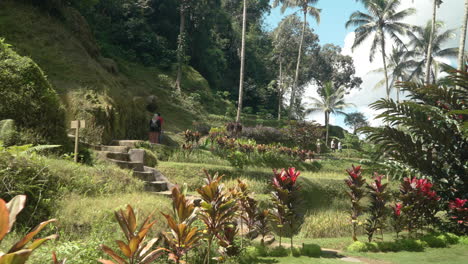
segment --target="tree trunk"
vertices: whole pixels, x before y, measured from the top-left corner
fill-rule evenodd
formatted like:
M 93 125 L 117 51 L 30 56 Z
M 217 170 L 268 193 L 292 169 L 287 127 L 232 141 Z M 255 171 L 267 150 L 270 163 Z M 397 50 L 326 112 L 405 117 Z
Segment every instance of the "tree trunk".
M 468 14 L 468 0 L 465 0 L 465 11 L 463 20 L 461 28 L 460 39 L 459 49 L 458 60 L 458 68 L 456 68 L 460 71 L 464 71 L 465 69 L 464 57 L 465 43 L 467 30 Z
M 240 80 L 239 87 L 238 107 L 236 119 L 236 122 L 239 123 L 242 109 L 243 92 L 244 72 L 245 51 L 245 39 L 246 29 L 247 9 L 247 0 L 244 0 L 243 4 L 244 4 L 243 9 L 243 13 L 242 34 L 241 55 Z
M 184 45 L 185 39 L 184 35 L 185 27 L 185 3 L 183 0 L 180 5 L 180 20 L 179 35 L 178 39 L 177 64 L 177 75 L 175 85 L 176 92 L 181 93 L 181 86 L 182 70 L 182 66 L 183 62 L 182 61 L 185 54 L 184 53 Z
M 292 116 L 294 103 L 295 99 L 295 94 L 297 87 L 298 79 L 299 75 L 300 63 L 301 59 L 303 42 L 305 31 L 307 20 L 307 11 L 305 11 L 304 14 L 304 21 L 301 36 L 298 54 L 297 64 L 296 67 L 295 76 L 291 93 L 290 107 L 289 111 L 288 120 L 291 120 Z
M 381 38 L 381 49 L 383 62 L 384 68 L 385 77 L 386 87 L 387 101 L 390 97 L 390 92 L 388 76 L 386 60 L 385 45 L 384 35 L 383 30 L 380 30 Z
M 282 120 L 281 119 L 281 115 L 282 97 L 282 91 L 283 87 L 282 74 L 282 57 L 280 56 L 279 80 L 278 91 L 278 101 L 279 99 L 278 106 L 278 121 Z
M 426 85 L 430 85 L 430 70 L 432 54 L 433 44 L 433 40 L 435 32 L 436 21 L 437 3 L 438 0 L 433 0 L 433 10 L 432 21 L 432 25 L 429 43 L 427 51 L 426 61 L 425 70 L 426 75 L 425 77 L 425 81 Z
M 325 112 L 325 118 L 326 134 L 326 146 L 328 147 L 329 130 L 329 114 L 326 110 Z

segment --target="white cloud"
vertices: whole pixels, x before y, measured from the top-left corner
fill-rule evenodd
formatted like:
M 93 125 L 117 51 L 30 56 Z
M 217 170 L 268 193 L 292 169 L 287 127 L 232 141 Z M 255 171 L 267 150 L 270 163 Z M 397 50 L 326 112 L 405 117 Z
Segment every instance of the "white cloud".
M 374 110 L 370 109 L 369 105 L 377 100 L 386 96 L 385 88 L 374 89 L 376 83 L 383 79 L 383 74 L 379 73 L 369 73 L 373 70 L 383 67 L 382 59 L 380 53 L 376 54 L 372 63 L 369 60 L 369 52 L 371 44 L 371 39 L 366 40 L 362 45 L 352 50 L 351 49 L 354 39 L 354 31 L 345 36 L 345 43 L 342 49 L 342 54 L 348 55 L 353 57 L 356 70 L 356 75 L 362 78 L 363 82 L 360 90 L 353 90 L 346 98 L 347 102 L 355 104 L 357 108 L 349 109 L 348 112 L 359 111 L 365 114 L 372 126 L 377 126 L 382 124 L 381 120 L 374 119 L 377 114 Z M 447 42 L 446 47 L 457 47 L 459 40 L 459 29 L 463 20 L 464 4 L 464 0 L 445 0 L 438 10 L 438 20 L 444 21 L 445 26 L 443 30 L 456 28 L 456 37 Z M 412 7 L 417 9 L 417 14 L 408 18 L 403 22 L 415 25 L 422 26 L 432 19 L 432 0 L 402 0 L 402 4 L 400 8 L 403 9 Z M 316 96 L 315 86 L 309 86 L 306 91 L 306 95 L 312 96 Z M 308 119 L 316 120 L 322 123 L 324 118 L 315 114 L 308 117 Z M 342 119 L 337 119 L 337 125 L 345 126 Z M 390 51 L 392 46 L 391 42 L 387 42 L 388 44 L 386 48 Z M 390 96 L 396 98 L 395 91 Z M 450 61 L 444 60 L 446 63 Z

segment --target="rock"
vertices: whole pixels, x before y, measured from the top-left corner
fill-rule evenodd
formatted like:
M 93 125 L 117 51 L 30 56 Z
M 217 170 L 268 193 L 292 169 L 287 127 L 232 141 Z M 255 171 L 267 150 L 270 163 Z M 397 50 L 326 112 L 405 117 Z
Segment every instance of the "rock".
M 266 237 L 265 235 L 264 242 L 266 245 L 270 245 L 275 241 L 275 237 L 272 235 L 267 235 Z

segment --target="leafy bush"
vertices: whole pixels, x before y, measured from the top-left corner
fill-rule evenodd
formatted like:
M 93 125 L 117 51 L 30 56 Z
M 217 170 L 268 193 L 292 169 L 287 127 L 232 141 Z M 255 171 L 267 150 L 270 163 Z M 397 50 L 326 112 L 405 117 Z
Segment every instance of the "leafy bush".
M 443 248 L 449 246 L 445 237 L 441 235 L 440 236 L 430 235 L 426 235 L 420 238 L 420 240 L 427 243 L 429 247 L 434 248 Z
M 10 146 L 15 145 L 18 139 L 18 135 L 14 121 L 15 120 L 9 119 L 5 119 L 7 120 L 1 120 L 0 123 L 0 141 L 0 145 L 2 145 L 6 147 Z
M 460 244 L 464 245 L 468 245 L 468 236 L 462 236 L 464 237 L 460 237 L 459 242 Z
M 301 248 L 295 247 L 291 248 L 290 248 L 292 256 L 296 257 L 300 257 L 302 255 L 301 250 Z
M 59 101 L 57 94 L 53 89 L 40 68 L 29 58 L 20 56 L 10 48 L 11 47 L 0 38 L 0 102 L 9 102 L 0 104 L 0 120 L 9 119 L 14 119 L 19 129 L 38 136 L 37 142 L 28 142 L 31 143 L 45 143 L 49 142 L 62 143 L 67 142 L 65 127 L 65 112 Z
M 378 246 L 379 245 L 375 242 L 366 242 L 366 246 L 368 251 L 373 252 L 377 252 L 379 251 Z
M 425 242 L 420 240 L 408 239 L 402 239 L 395 242 L 397 243 L 400 250 L 410 251 L 419 252 L 424 251 L 424 248 L 428 247 L 428 244 Z
M 377 242 L 378 249 L 383 252 L 396 252 L 400 250 L 399 244 L 394 242 Z
M 445 233 L 441 234 L 447 242 L 449 244 L 455 244 L 459 243 L 460 237 L 452 233 Z
M 302 255 L 310 257 L 320 257 L 321 253 L 322 253 L 321 250 L 320 246 L 319 246 L 315 244 L 303 244 L 302 247 L 301 251 Z
M 242 131 L 242 137 L 243 137 L 255 140 L 257 143 L 262 144 L 268 144 L 280 142 L 284 142 L 285 140 L 284 135 L 279 129 L 271 127 L 267 127 L 259 125 L 255 127 L 244 127 Z
M 275 257 L 287 257 L 289 255 L 289 251 L 284 247 L 282 246 L 278 246 L 269 250 L 268 255 L 268 256 Z
M 350 252 L 366 252 L 368 251 L 368 247 L 367 247 L 366 243 L 360 241 L 356 241 L 349 245 L 346 250 Z
M 156 167 L 158 163 L 158 159 L 155 153 L 152 151 L 148 149 L 144 149 L 145 152 L 144 157 L 144 165 L 147 166 L 152 167 Z

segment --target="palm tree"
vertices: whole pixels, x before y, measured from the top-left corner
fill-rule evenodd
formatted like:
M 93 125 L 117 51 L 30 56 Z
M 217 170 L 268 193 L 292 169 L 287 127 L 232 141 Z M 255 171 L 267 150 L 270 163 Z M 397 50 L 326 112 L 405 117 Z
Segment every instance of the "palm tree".
M 442 0 L 433 0 L 433 11 L 430 37 L 429 44 L 427 48 L 425 72 L 429 73 L 431 69 L 431 60 L 433 48 L 432 44 L 436 29 L 436 16 L 437 8 L 442 4 Z M 425 78 L 425 82 L 428 86 L 430 82 L 430 75 L 426 74 Z
M 241 54 L 240 78 L 239 89 L 238 108 L 237 112 L 236 121 L 238 124 L 240 121 L 240 116 L 242 108 L 243 92 L 244 72 L 245 52 L 245 37 L 246 29 L 247 9 L 247 0 L 243 0 L 243 14 L 242 33 Z
M 307 23 L 307 16 L 308 14 L 315 18 L 318 24 L 320 21 L 320 14 L 321 10 L 316 8 L 312 6 L 318 2 L 318 0 L 275 0 L 272 7 L 277 7 L 280 3 L 282 4 L 281 11 L 283 14 L 287 8 L 292 8 L 299 7 L 303 14 L 303 25 L 299 47 L 295 75 L 292 89 L 291 93 L 290 106 L 288 117 L 288 119 L 291 119 L 292 115 L 295 98 L 295 93 L 297 89 L 297 85 L 298 81 L 299 73 L 304 35 Z
M 416 62 L 408 58 L 406 49 L 401 46 L 397 47 L 393 46 L 392 52 L 388 59 L 390 60 L 387 67 L 390 77 L 389 89 L 391 90 L 395 87 L 395 83 L 401 81 L 409 81 L 410 73 L 411 69 L 415 66 Z M 385 85 L 385 78 L 384 78 L 376 84 L 375 87 L 376 89 Z M 380 68 L 371 72 L 383 73 L 385 68 Z M 400 102 L 399 97 L 400 91 L 399 87 L 397 87 L 397 102 Z
M 182 70 L 183 62 L 185 55 L 185 12 L 190 8 L 189 5 L 189 1 L 187 0 L 180 0 L 179 9 L 180 20 L 179 31 L 178 41 L 177 54 L 177 72 L 175 86 L 176 92 L 180 93 L 181 91 L 181 86 Z
M 456 68 L 460 71 L 464 71 L 465 70 L 464 59 L 465 41 L 467 32 L 468 14 L 468 0 L 465 0 L 465 12 L 461 28 L 460 39 L 459 49 L 458 54 L 458 68 Z
M 420 78 L 423 73 L 423 67 L 427 61 L 426 52 L 430 43 L 432 27 L 430 20 L 425 27 L 416 27 L 408 34 L 410 38 L 408 45 L 410 47 L 407 56 L 411 57 L 414 61 L 414 68 L 409 78 Z M 443 22 L 437 21 L 433 36 L 432 49 L 429 60 L 434 61 L 433 66 L 424 74 L 431 76 L 432 73 L 434 83 L 436 80 L 435 76 L 437 73 L 434 68 L 439 67 L 441 62 L 436 58 L 456 58 L 458 51 L 456 48 L 442 48 L 446 42 L 455 36 L 453 29 L 438 33 L 443 26 Z
M 306 115 L 315 112 L 323 112 L 325 116 L 326 138 L 326 144 L 328 144 L 329 126 L 329 122 L 330 114 L 347 115 L 342 110 L 347 107 L 353 106 L 353 104 L 349 104 L 344 101 L 344 96 L 346 92 L 344 87 L 340 87 L 334 91 L 334 86 L 332 82 L 327 82 L 324 86 L 320 88 L 319 94 L 320 98 L 315 98 L 311 97 L 312 102 L 311 104 L 311 108 L 306 109 Z
M 358 11 L 354 12 L 350 17 L 349 21 L 346 23 L 346 27 L 356 26 L 355 32 L 356 36 L 352 47 L 353 49 L 362 44 L 367 39 L 374 35 L 370 51 L 370 61 L 372 62 L 378 46 L 380 46 L 380 50 L 382 54 L 382 58 L 385 76 L 387 98 L 389 98 L 390 89 L 389 84 L 386 60 L 385 46 L 386 36 L 387 35 L 398 45 L 403 45 L 403 43 L 398 35 L 404 35 L 413 27 L 400 21 L 416 12 L 415 8 L 410 8 L 397 12 L 396 9 L 400 6 L 401 2 L 400 0 L 361 0 L 370 13 L 368 14 Z

